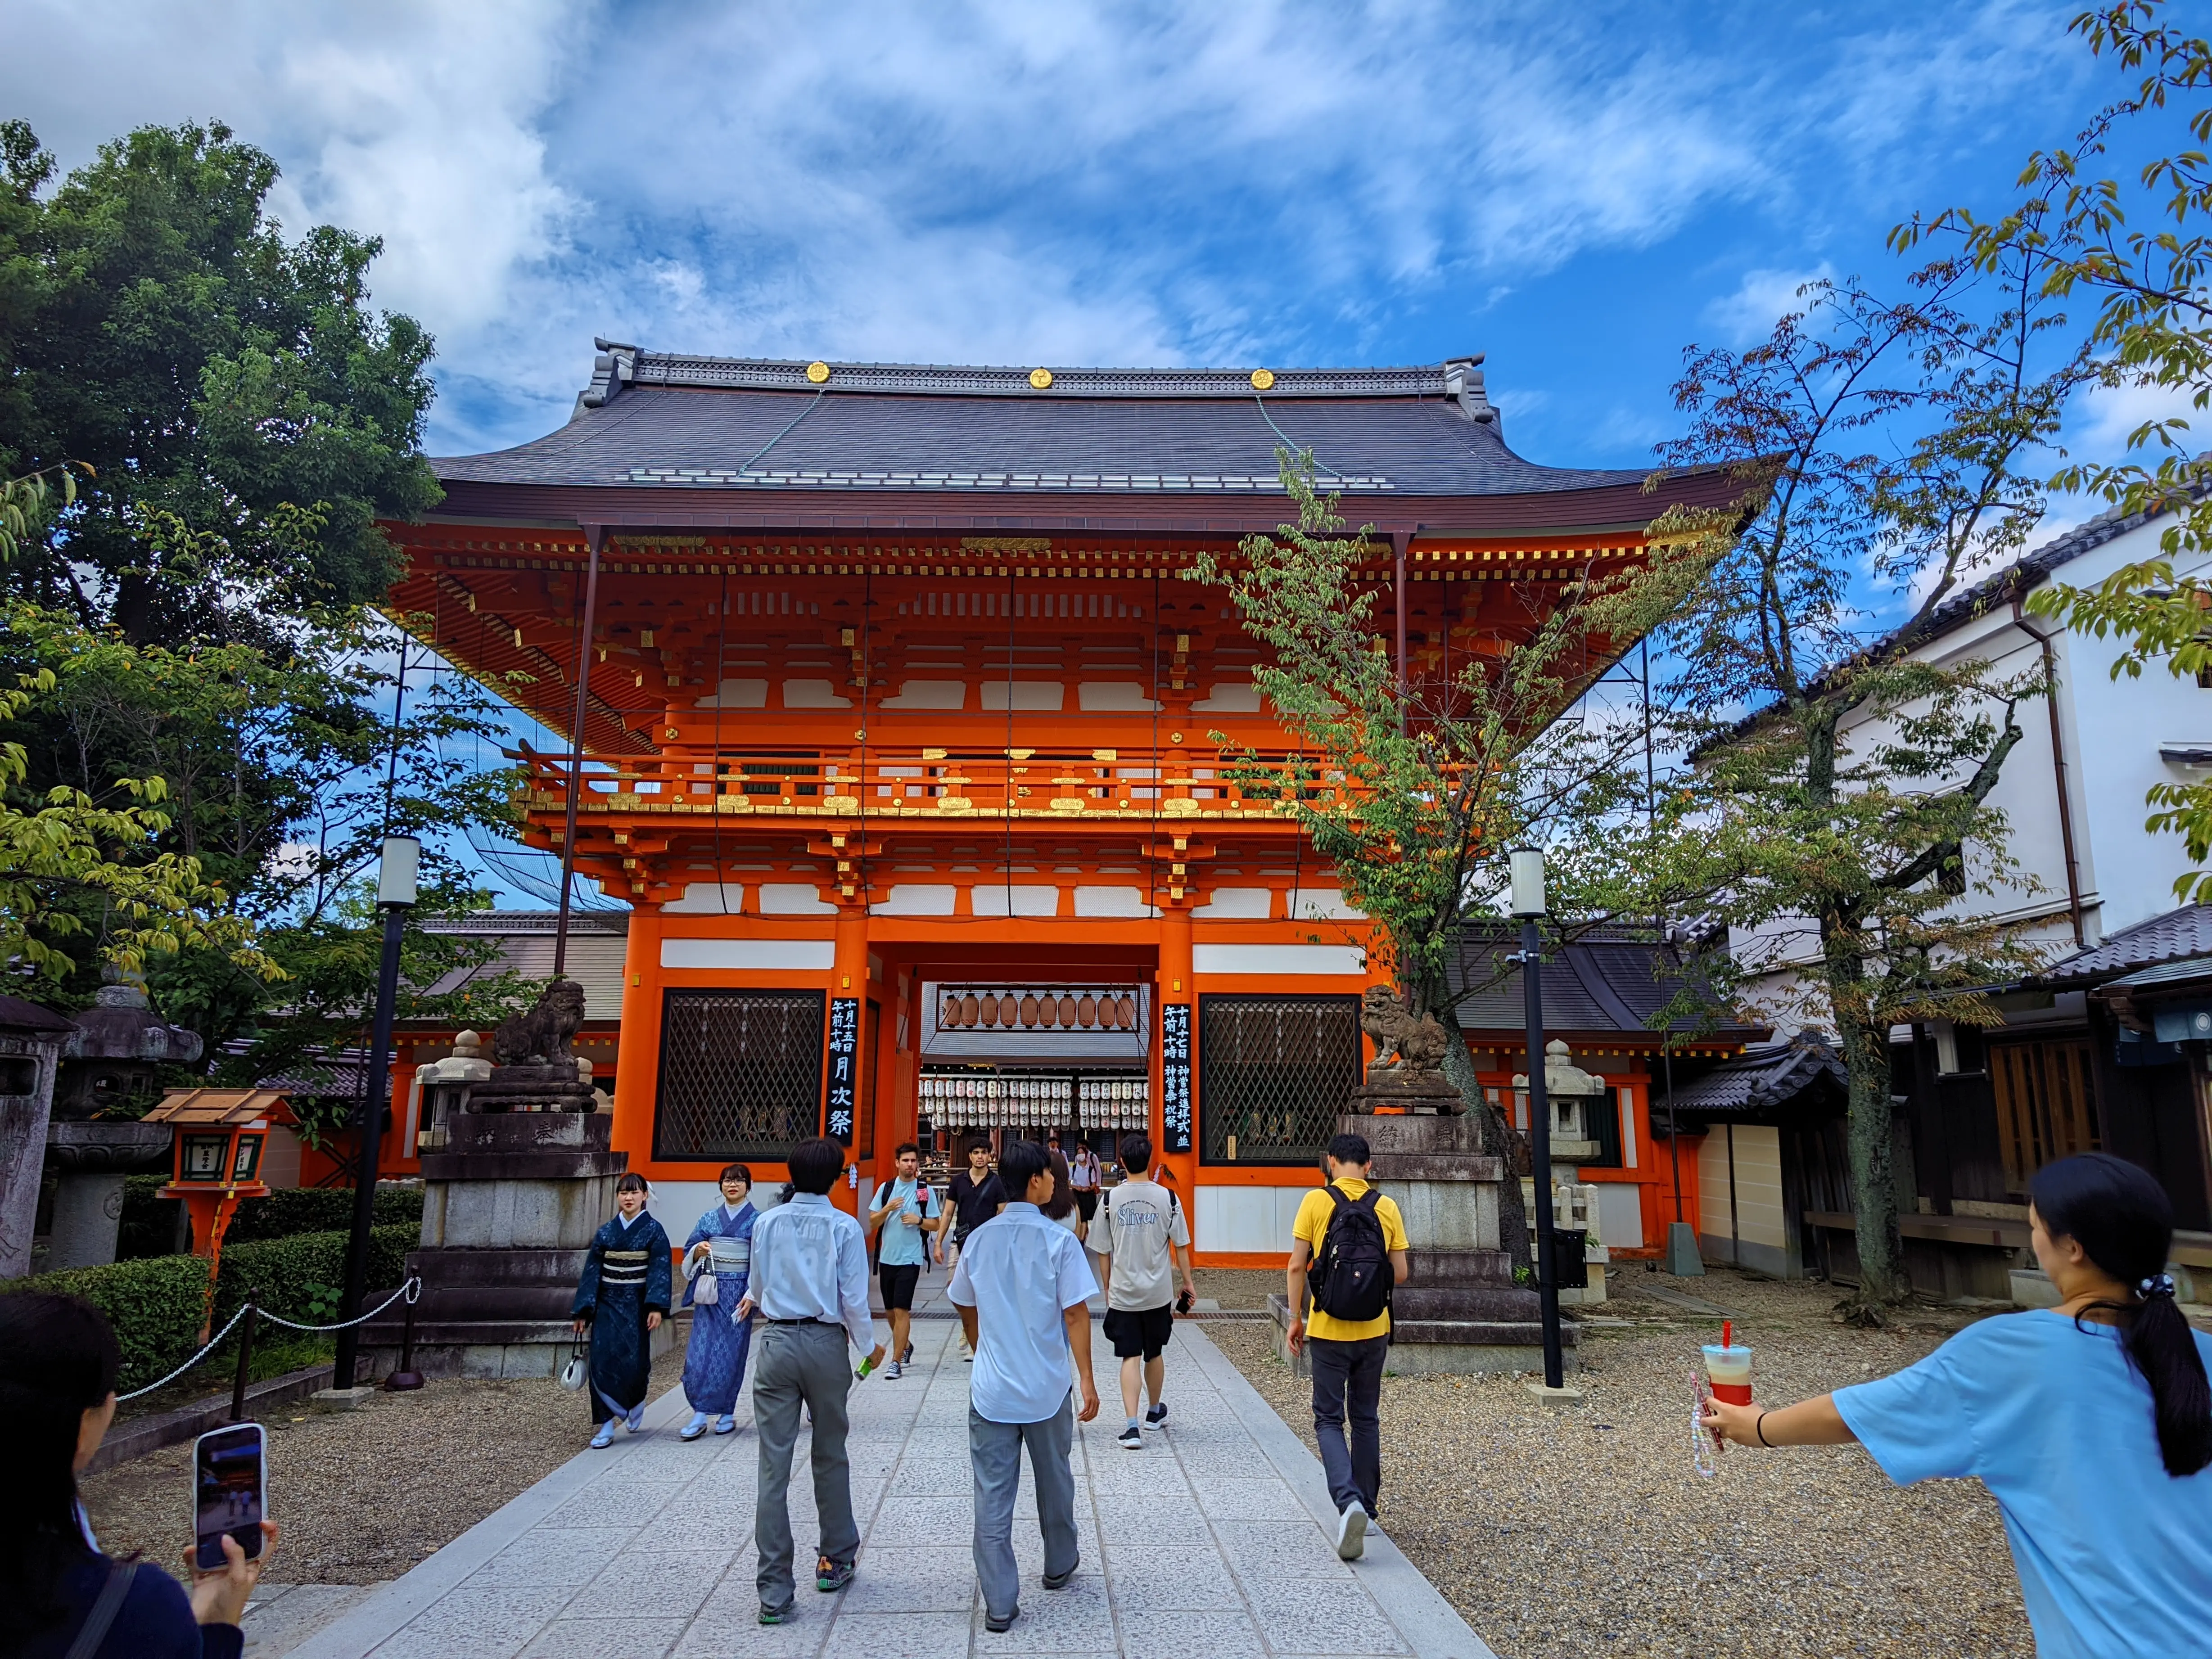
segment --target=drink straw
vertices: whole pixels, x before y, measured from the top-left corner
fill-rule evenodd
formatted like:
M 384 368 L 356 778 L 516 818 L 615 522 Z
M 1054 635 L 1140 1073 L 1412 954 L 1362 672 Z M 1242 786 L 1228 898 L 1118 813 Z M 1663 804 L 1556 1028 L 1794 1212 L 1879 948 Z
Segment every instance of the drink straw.
M 1724 1319 L 1721 1346 L 1725 1349 L 1732 1346 L 1732 1320 Z

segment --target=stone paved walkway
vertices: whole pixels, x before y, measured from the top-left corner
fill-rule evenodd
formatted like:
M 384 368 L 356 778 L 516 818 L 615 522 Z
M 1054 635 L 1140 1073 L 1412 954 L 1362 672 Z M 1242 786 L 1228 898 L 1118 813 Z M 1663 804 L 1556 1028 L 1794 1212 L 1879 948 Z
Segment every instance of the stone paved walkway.
M 1409 1655 L 1422 1659 L 1490 1659 L 1491 1651 L 1384 1535 L 1370 1531 L 1365 1559 L 1349 1567 L 1337 1559 L 1322 1522 L 1332 1516 L 1318 1462 L 1192 1322 L 1180 1324 L 1169 1353 L 1169 1425 L 1134 1454 L 1115 1445 L 1121 1424 L 1111 1355 L 1099 1344 L 1100 1418 L 1080 1430 L 1076 1452 L 1083 1570 L 1064 1591 L 1043 1591 L 1031 1488 L 1026 1474 L 1014 1535 L 1024 1576 L 1020 1621 L 1003 1636 L 985 1632 L 969 1556 L 972 1486 L 966 1449 L 967 1376 L 951 1321 L 916 1320 L 916 1362 L 898 1382 L 874 1376 L 852 1392 L 852 1486 L 864 1534 L 856 1581 L 839 1596 L 820 1596 L 802 1575 L 796 1620 L 777 1628 L 757 1625 L 751 1541 L 757 1449 L 745 1400 L 737 1434 L 684 1444 L 675 1432 L 690 1413 L 678 1389 L 647 1408 L 647 1432 L 577 1458 L 292 1650 L 295 1659 L 738 1659 L 834 1655 L 861 1659 L 962 1659 L 999 1653 L 1209 1659 L 1218 1656 Z M 794 1461 L 793 1518 L 802 1568 L 811 1553 L 815 1525 L 803 1443 Z

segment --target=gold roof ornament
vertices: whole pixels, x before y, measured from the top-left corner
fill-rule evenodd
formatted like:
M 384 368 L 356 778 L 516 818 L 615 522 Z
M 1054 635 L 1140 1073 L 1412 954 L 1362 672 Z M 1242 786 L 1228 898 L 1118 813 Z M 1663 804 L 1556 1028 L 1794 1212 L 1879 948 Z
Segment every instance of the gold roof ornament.
M 818 386 L 826 383 L 831 374 L 827 362 L 817 361 L 809 364 L 805 371 L 807 380 L 811 383 Z
M 1048 369 L 1041 367 L 1032 370 L 1028 378 L 1033 388 L 1041 391 L 1050 388 L 1054 382 L 1054 376 Z
M 1249 377 L 1250 383 L 1256 391 L 1264 392 L 1270 390 L 1275 383 L 1275 376 L 1271 370 L 1262 368 L 1253 370 Z

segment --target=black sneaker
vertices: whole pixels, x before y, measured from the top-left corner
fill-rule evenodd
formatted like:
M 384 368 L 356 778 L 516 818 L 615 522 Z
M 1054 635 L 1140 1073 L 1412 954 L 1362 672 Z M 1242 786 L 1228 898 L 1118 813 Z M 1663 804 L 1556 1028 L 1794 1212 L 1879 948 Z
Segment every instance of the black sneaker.
M 1164 1401 L 1150 1407 L 1144 1419 L 1144 1427 L 1148 1430 L 1158 1430 L 1163 1425 L 1169 1411 Z
M 828 1594 L 841 1590 L 852 1582 L 855 1572 L 854 1563 L 839 1565 L 829 1563 L 826 1559 L 817 1565 L 817 1587 L 818 1591 Z
M 904 1346 L 901 1357 L 902 1364 L 912 1364 L 915 1350 L 915 1345 L 910 1340 Z
M 786 1622 L 791 1616 L 793 1610 L 793 1604 L 787 1603 L 781 1608 L 771 1608 L 764 1604 L 759 1608 L 758 1621 L 761 1626 L 776 1626 Z
M 1123 1449 L 1140 1449 L 1142 1446 L 1141 1432 L 1136 1425 L 1132 1425 L 1125 1428 L 1116 1438 L 1116 1443 Z
M 1048 1591 L 1058 1591 L 1062 1589 L 1072 1581 L 1079 1566 L 1079 1563 L 1075 1566 L 1072 1566 L 1064 1573 L 1058 1575 L 1045 1575 L 1042 1579 L 1043 1587 Z
M 1018 1607 L 1001 1617 L 987 1615 L 985 1625 L 986 1630 L 993 1633 L 1003 1633 L 1010 1630 L 1019 1616 Z

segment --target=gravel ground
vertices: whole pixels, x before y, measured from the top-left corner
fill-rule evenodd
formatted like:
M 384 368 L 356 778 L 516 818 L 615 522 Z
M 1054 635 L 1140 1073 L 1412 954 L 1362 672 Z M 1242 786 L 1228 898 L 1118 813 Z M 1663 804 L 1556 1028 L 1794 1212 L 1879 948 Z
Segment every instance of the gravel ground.
M 1686 1427 L 1698 1344 L 1717 1340 L 1717 1320 L 1646 1294 L 1647 1284 L 1726 1307 L 1756 1352 L 1759 1396 L 1785 1402 L 1891 1370 L 1921 1357 L 1973 1315 L 1948 1309 L 1911 1309 L 1899 1329 L 1862 1333 L 1832 1322 L 1830 1286 L 1757 1280 L 1720 1269 L 1700 1281 L 1659 1278 L 1633 1268 L 1613 1278 L 1614 1301 L 1595 1313 L 1622 1322 L 1585 1333 L 1581 1407 L 1555 1413 L 1534 1402 L 1520 1377 L 1386 1377 L 1382 1397 L 1384 1528 L 1498 1652 L 1513 1659 L 1583 1659 L 1591 1652 L 1663 1656 L 1920 1656 L 1948 1651 L 1988 1659 L 2027 1659 L 2034 1651 L 1996 1508 L 1978 1481 L 1940 1481 L 1899 1490 L 1857 1447 L 1723 1452 L 1717 1479 L 1692 1473 Z M 1266 1326 L 1217 1322 L 1206 1332 L 1310 1445 L 1308 1388 L 1271 1355 Z
M 585 1449 L 591 1431 L 585 1401 L 548 1381 L 432 1382 L 418 1393 L 377 1395 L 364 1410 L 332 1410 L 301 1402 L 274 1410 L 266 1424 L 271 1513 L 283 1528 L 270 1577 L 283 1584 L 364 1584 L 398 1577 Z M 105 1471 L 83 1482 L 83 1500 L 104 1550 L 113 1554 L 137 1549 L 173 1572 L 191 1538 L 189 1474 L 191 1448 L 189 1441 Z M 681 1377 L 682 1339 L 655 1364 L 651 1392 L 656 1397 Z

